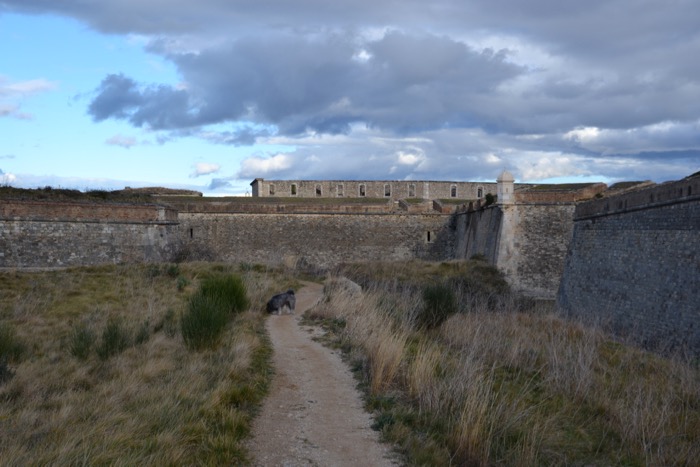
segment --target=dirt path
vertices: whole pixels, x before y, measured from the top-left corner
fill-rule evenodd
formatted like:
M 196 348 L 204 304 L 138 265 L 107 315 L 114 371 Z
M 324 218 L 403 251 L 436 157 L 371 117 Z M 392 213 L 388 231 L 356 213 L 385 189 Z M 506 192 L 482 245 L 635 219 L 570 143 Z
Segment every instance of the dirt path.
M 299 316 L 316 303 L 322 296 L 322 285 L 308 284 L 296 294 L 296 315 L 270 316 L 266 324 L 274 347 L 274 364 L 276 373 L 272 383 L 271 390 L 253 427 L 253 436 L 249 446 L 257 466 L 382 466 L 399 465 L 391 460 L 390 449 L 378 442 L 378 434 L 370 428 L 371 419 L 364 409 L 352 375 L 337 353 L 312 340 L 312 328 L 299 325 Z

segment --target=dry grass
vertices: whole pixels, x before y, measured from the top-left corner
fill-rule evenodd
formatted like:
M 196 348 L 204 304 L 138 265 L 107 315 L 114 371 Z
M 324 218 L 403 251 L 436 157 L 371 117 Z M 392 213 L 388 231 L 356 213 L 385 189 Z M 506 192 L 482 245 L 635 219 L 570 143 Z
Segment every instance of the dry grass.
M 472 308 L 453 315 L 438 329 L 426 331 L 415 326 L 411 316 L 422 296 L 394 278 L 364 292 L 360 297 L 336 289 L 309 315 L 330 324 L 343 348 L 347 349 L 366 381 L 369 406 L 377 411 L 377 425 L 386 437 L 400 445 L 413 465 L 569 465 L 693 465 L 700 457 L 700 370 L 687 362 L 666 358 L 618 343 L 600 330 L 565 321 L 552 312 L 533 311 L 525 312 Z M 419 265 L 419 275 L 444 273 L 444 266 Z M 387 273 L 372 267 L 372 271 L 360 274 L 360 278 Z M 417 276 L 405 270 L 400 273 L 413 282 Z M 470 267 L 456 266 L 452 268 L 463 275 Z
M 237 268 L 223 265 L 185 264 L 167 272 L 164 266 L 105 266 L 36 273 L 0 273 L 0 323 L 14 331 L 14 336 L 26 349 L 22 358 L 10 364 L 15 376 L 0 385 L 0 465 L 91 464 L 119 464 L 123 465 L 226 464 L 245 462 L 248 456 L 242 444 L 257 406 L 265 393 L 270 375 L 269 359 L 271 348 L 263 331 L 264 314 L 253 310 L 237 315 L 217 347 L 196 353 L 187 349 L 175 322 L 201 277 L 217 272 L 237 272 Z M 74 357 L 69 350 L 72 330 L 79 324 L 94 331 L 97 340 L 110 319 L 120 319 L 131 341 L 125 350 L 102 360 L 93 349 L 84 360 Z M 250 272 L 243 275 L 254 310 L 263 310 L 264 298 L 280 279 L 270 272 Z M 178 280 L 185 276 L 189 285 L 179 292 Z M 136 344 L 140 330 L 142 334 L 141 344 Z

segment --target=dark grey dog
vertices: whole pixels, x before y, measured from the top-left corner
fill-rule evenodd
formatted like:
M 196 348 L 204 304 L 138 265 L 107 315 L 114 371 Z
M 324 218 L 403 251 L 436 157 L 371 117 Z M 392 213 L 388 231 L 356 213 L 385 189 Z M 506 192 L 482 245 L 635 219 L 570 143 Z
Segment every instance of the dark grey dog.
M 282 312 L 283 308 L 286 306 L 289 310 L 290 314 L 294 314 L 295 304 L 295 295 L 293 290 L 289 289 L 287 292 L 275 295 L 271 298 L 267 304 L 267 312 L 272 313 L 276 312 L 279 316 Z

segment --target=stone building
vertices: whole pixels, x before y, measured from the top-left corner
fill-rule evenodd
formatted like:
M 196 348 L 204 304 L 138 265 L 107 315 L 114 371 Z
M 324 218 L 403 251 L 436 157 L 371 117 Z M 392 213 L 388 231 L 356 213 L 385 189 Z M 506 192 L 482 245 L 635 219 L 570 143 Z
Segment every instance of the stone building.
M 425 181 L 366 181 L 344 180 L 266 180 L 262 178 L 256 178 L 251 184 L 253 197 L 268 197 L 329 198 L 383 198 L 397 201 L 401 199 L 445 199 L 476 200 L 483 199 L 487 193 L 495 194 L 496 188 L 496 183 L 472 182 Z

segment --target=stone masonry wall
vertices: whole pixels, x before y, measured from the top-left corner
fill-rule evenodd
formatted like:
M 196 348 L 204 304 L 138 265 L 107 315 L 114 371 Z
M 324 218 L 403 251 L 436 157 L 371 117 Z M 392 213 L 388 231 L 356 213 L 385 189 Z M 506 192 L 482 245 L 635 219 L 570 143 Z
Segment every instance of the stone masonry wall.
M 623 195 L 594 201 L 580 205 L 576 211 L 573 237 L 567 256 L 564 275 L 558 292 L 558 304 L 561 310 L 569 316 L 600 323 L 614 332 L 631 338 L 646 347 L 663 350 L 684 349 L 695 355 L 700 355 L 700 212 L 699 179 L 681 181 Z
M 160 262 L 169 261 L 177 238 L 177 224 L 134 223 L 63 222 L 41 221 L 10 221 L 0 220 L 0 267 L 26 268 L 33 267 L 58 267 L 115 263 Z
M 0 219 L 58 221 L 76 221 L 83 220 L 87 221 L 134 222 L 155 222 L 164 221 L 177 222 L 177 211 L 164 206 L 143 204 L 89 203 L 40 201 L 1 200 L 0 205 Z
M 178 241 L 177 222 L 168 219 L 174 211 L 158 206 L 143 206 L 41 202 L 1 201 L 0 206 L 0 267 L 26 268 L 31 267 L 57 267 L 100 264 L 104 263 L 157 262 L 169 261 Z
M 180 223 L 183 248 L 195 251 L 205 251 L 215 259 L 230 262 L 242 262 L 266 264 L 295 263 L 325 268 L 332 267 L 340 262 L 379 260 L 388 261 L 414 259 L 441 260 L 450 258 L 454 240 L 454 231 L 451 227 L 447 216 L 436 214 L 428 215 L 410 214 L 240 214 L 190 213 L 180 212 Z
M 475 255 L 483 255 L 490 263 L 503 271 L 508 281 L 513 288 L 529 296 L 550 299 L 555 298 L 561 277 L 567 246 L 572 234 L 574 203 L 552 204 L 526 204 L 490 206 L 484 209 L 456 215 L 456 235 L 455 258 L 468 259 Z
M 488 260 L 490 264 L 495 265 L 497 260 L 498 242 L 500 233 L 502 217 L 502 210 L 496 206 L 491 206 L 486 208 L 470 212 L 461 212 L 455 215 L 456 229 L 455 254 L 455 259 L 469 259 L 476 255 L 482 255 Z
M 547 299 L 555 299 L 562 275 L 568 245 L 572 236 L 574 204 L 560 203 L 562 204 L 519 204 L 499 207 L 503 210 L 503 216 L 496 266 L 502 270 L 513 288 L 529 296 Z

